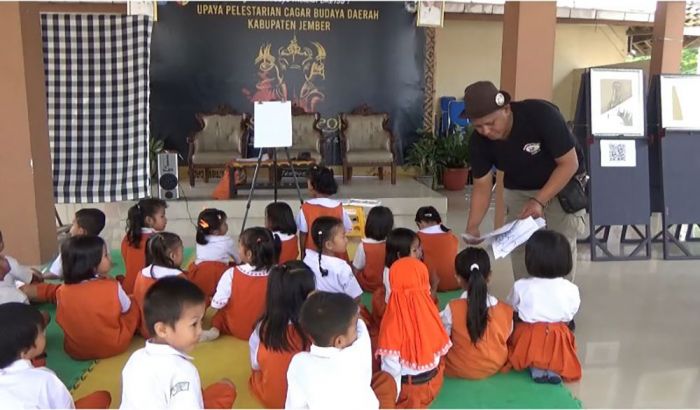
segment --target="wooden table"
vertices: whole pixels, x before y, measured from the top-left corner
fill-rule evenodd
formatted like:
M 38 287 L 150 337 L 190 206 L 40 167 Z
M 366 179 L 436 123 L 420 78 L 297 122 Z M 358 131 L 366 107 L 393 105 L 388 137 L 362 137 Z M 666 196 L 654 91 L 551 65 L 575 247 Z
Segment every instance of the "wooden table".
M 295 184 L 281 184 L 281 171 L 289 170 L 291 173 L 291 167 L 287 159 L 278 159 L 277 161 L 271 160 L 265 160 L 260 162 L 260 169 L 269 169 L 269 182 L 261 184 L 258 179 L 255 188 L 258 189 L 273 188 L 275 191 L 275 199 L 276 201 L 278 188 L 286 189 L 295 188 Z M 252 183 L 240 184 L 236 184 L 235 170 L 244 171 L 248 169 L 254 169 L 258 163 L 256 157 L 243 161 L 239 160 L 233 160 L 227 164 L 227 168 L 229 175 L 229 188 L 230 198 L 235 198 L 239 188 L 250 188 Z M 312 166 L 316 165 L 315 159 L 301 160 L 292 159 L 291 164 L 298 175 L 300 170 L 308 171 Z M 305 178 L 300 178 L 299 183 L 300 190 L 305 188 Z

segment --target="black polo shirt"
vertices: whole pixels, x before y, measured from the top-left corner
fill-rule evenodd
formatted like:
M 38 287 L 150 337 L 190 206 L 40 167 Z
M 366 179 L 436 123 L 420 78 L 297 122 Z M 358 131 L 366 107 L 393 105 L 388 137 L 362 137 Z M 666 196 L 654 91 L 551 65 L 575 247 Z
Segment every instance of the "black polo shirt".
M 504 185 L 506 189 L 523 190 L 539 190 L 546 184 L 556 166 L 555 159 L 561 157 L 575 147 L 575 143 L 563 117 L 555 105 L 547 101 L 534 99 L 510 103 L 513 116 L 513 126 L 507 139 L 499 141 L 492 141 L 474 131 L 470 141 L 470 151 L 471 167 L 474 178 L 482 178 L 494 167 L 504 172 Z

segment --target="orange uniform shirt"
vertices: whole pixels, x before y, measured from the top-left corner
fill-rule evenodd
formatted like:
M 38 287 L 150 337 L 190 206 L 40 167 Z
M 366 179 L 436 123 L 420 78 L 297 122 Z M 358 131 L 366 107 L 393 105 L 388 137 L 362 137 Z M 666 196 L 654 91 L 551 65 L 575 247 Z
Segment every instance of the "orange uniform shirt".
M 248 340 L 254 329 L 256 323 L 262 314 L 266 305 L 266 294 L 268 275 L 267 271 L 255 271 L 251 266 L 246 264 L 229 269 L 225 272 L 220 281 L 211 303 L 212 307 L 219 310 L 213 318 L 212 325 L 225 334 L 229 334 L 243 340 Z
M 112 357 L 126 351 L 140 322 L 140 315 L 139 310 L 132 300 L 131 308 L 123 314 L 118 294 L 118 281 L 108 279 L 93 279 L 76 284 L 64 285 L 59 287 L 56 292 L 57 306 L 56 320 L 64 332 L 64 348 L 67 354 L 76 360 L 88 360 Z
M 146 265 L 146 244 L 152 233 L 144 232 L 137 247 L 130 246 L 126 235 L 121 242 L 121 253 L 124 261 L 125 269 L 125 277 L 123 283 L 124 290 L 128 294 L 132 294 L 134 290 L 134 285 L 137 277 L 140 272 Z
M 439 225 L 418 232 L 423 251 L 423 260 L 430 272 L 435 272 L 439 278 L 438 291 L 447 291 L 459 289 L 460 286 L 455 275 L 455 258 L 458 252 L 458 239 L 450 232 L 429 233 L 423 232 L 429 229 L 435 228 L 439 229 Z

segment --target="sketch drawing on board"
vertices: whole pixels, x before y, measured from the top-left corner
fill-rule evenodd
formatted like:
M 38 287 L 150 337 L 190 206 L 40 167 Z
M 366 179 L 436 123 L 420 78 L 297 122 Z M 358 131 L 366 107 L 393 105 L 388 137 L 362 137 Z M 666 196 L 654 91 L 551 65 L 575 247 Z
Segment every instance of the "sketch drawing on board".
M 700 90 L 700 76 L 690 75 L 686 76 L 672 75 L 661 75 L 660 80 L 661 102 L 661 123 L 663 129 L 696 130 L 700 130 Z
M 624 136 L 644 136 L 644 109 L 643 76 L 641 70 L 613 70 L 591 69 L 591 123 L 593 135 Z

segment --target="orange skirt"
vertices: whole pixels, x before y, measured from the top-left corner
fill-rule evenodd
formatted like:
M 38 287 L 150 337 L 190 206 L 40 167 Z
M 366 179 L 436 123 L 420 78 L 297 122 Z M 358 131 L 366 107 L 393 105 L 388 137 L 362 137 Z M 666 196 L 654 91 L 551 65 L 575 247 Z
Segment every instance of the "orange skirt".
M 216 261 L 204 261 L 196 265 L 193 261 L 189 266 L 187 272 L 187 278 L 201 289 L 205 293 L 208 303 L 215 293 L 219 280 L 230 266 L 224 263 Z
M 527 323 L 521 322 L 516 325 L 509 344 L 509 367 L 519 371 L 532 367 L 552 371 L 560 375 L 565 382 L 578 381 L 581 377 L 581 366 L 576 353 L 576 344 L 574 335 L 565 323 Z

